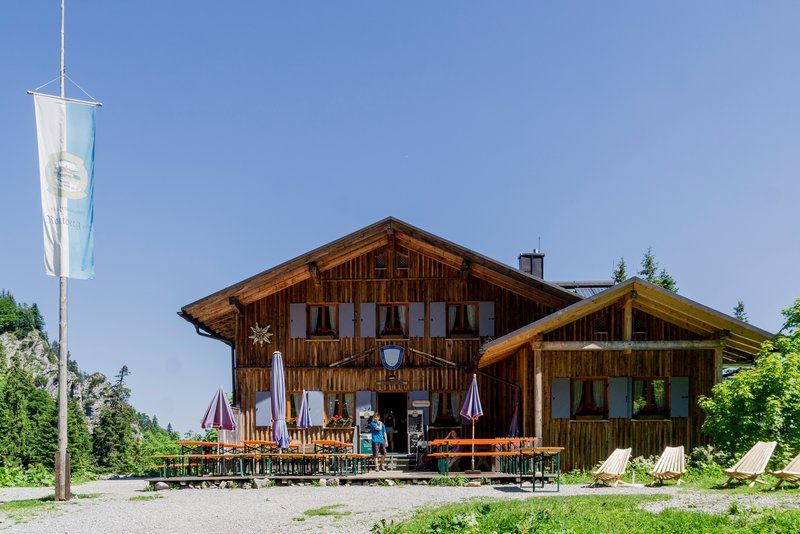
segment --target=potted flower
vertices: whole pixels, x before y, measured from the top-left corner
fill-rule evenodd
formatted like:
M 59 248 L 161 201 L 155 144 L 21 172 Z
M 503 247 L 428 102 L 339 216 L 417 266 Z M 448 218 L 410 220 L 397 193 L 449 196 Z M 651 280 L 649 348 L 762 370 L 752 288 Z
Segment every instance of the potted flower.
M 350 416 L 344 417 L 337 415 L 333 415 L 328 422 L 328 427 L 339 428 L 345 428 L 353 426 L 353 420 Z
M 635 416 L 636 419 L 641 420 L 662 420 L 666 419 L 666 411 L 653 404 L 644 404 L 639 410 Z
M 286 422 L 287 426 L 290 427 L 296 427 L 297 423 L 298 417 L 287 417 Z
M 312 331 L 310 335 L 310 339 L 315 340 L 327 340 L 334 339 L 336 335 L 336 331 L 331 328 L 320 327 Z
M 575 420 L 603 420 L 607 418 L 607 409 L 600 407 L 590 406 L 584 405 L 580 405 L 576 411 L 575 416 Z
M 401 327 L 391 327 L 387 326 L 382 329 L 380 334 L 381 338 L 390 339 L 404 339 L 404 329 Z
M 455 326 L 450 333 L 450 338 L 473 338 L 477 337 L 474 329 L 470 326 Z

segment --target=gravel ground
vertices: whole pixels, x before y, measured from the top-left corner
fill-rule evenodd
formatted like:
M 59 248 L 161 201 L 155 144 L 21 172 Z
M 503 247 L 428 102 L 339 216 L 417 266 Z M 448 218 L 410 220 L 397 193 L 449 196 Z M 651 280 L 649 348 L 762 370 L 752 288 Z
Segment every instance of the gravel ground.
M 195 532 L 199 530 L 223 532 L 249 532 L 270 530 L 286 532 L 334 532 L 367 533 L 375 522 L 381 519 L 402 519 L 421 507 L 460 501 L 476 497 L 518 499 L 531 497 L 529 484 L 524 491 L 513 485 L 483 486 L 477 488 L 412 486 L 351 486 L 329 487 L 295 486 L 254 489 L 191 489 L 145 492 L 146 483 L 142 480 L 110 480 L 93 482 L 73 487 L 74 494 L 101 494 L 95 498 L 74 499 L 68 503 L 54 503 L 34 509 L 0 513 L 0 531 L 64 533 L 103 532 Z M 655 511 L 671 506 L 721 512 L 726 512 L 732 499 L 743 505 L 774 506 L 784 499 L 777 495 L 724 495 L 678 489 L 674 486 L 651 488 L 632 486 L 616 488 L 589 488 L 577 485 L 562 485 L 560 494 L 535 494 L 544 498 L 557 495 L 614 494 L 669 494 L 677 497 L 664 503 L 653 503 L 647 508 Z M 53 493 L 50 488 L 0 488 L 0 502 L 43 497 Z M 303 512 L 330 505 L 340 505 L 332 509 L 341 515 L 311 516 Z M 147 497 L 153 500 L 130 500 L 136 497 Z M 792 501 L 798 500 L 795 494 L 790 496 Z

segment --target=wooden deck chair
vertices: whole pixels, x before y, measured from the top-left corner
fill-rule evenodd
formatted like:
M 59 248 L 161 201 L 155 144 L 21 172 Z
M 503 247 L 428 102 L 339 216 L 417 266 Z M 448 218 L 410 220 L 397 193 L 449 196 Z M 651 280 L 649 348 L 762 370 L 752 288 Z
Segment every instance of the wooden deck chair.
M 681 477 L 686 471 L 684 457 L 684 446 L 677 447 L 666 447 L 659 459 L 654 468 L 649 474 L 654 479 L 649 486 L 655 485 L 657 481 L 662 483 L 666 480 L 676 479 L 679 486 L 682 482 Z
M 772 441 L 770 442 L 758 442 L 732 467 L 723 471 L 729 478 L 723 486 L 727 485 L 734 479 L 745 481 L 750 481 L 749 487 L 755 486 L 755 482 L 766 483 L 757 478 L 764 472 L 778 442 Z
M 610 484 L 615 488 L 620 483 L 625 484 L 619 478 L 625 473 L 632 449 L 616 449 L 602 464 L 595 472 L 590 474 L 596 479 L 590 486 L 594 487 L 599 484 L 607 485 Z
M 769 473 L 779 479 L 776 485 L 771 489 L 777 489 L 781 486 L 783 482 L 788 482 L 800 485 L 800 453 L 795 458 L 790 461 L 781 471 L 772 471 Z

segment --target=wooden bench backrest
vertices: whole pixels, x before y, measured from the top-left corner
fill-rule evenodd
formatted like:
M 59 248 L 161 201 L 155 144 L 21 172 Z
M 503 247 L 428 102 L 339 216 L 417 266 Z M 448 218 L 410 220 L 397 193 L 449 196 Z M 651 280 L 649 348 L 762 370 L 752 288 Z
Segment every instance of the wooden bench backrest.
M 630 447 L 626 449 L 616 449 L 596 471 L 597 473 L 612 474 L 624 474 L 632 450 Z
M 666 447 L 664 451 L 655 466 L 652 472 L 659 473 L 681 473 L 685 472 L 684 461 L 684 449 L 683 445 L 678 447 Z
M 768 463 L 777 444 L 774 440 L 770 442 L 757 442 L 729 471 L 747 473 L 763 473 Z

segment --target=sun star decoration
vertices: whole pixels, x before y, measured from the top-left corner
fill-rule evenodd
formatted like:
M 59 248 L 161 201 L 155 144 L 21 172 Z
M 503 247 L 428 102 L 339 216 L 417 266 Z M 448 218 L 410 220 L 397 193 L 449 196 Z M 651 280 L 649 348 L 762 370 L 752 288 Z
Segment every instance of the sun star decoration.
M 270 344 L 270 338 L 273 334 L 269 332 L 271 325 L 267 325 L 266 327 L 262 328 L 257 324 L 251 328 L 253 335 L 249 336 L 253 341 L 254 344 L 258 343 L 261 344 L 265 343 Z

